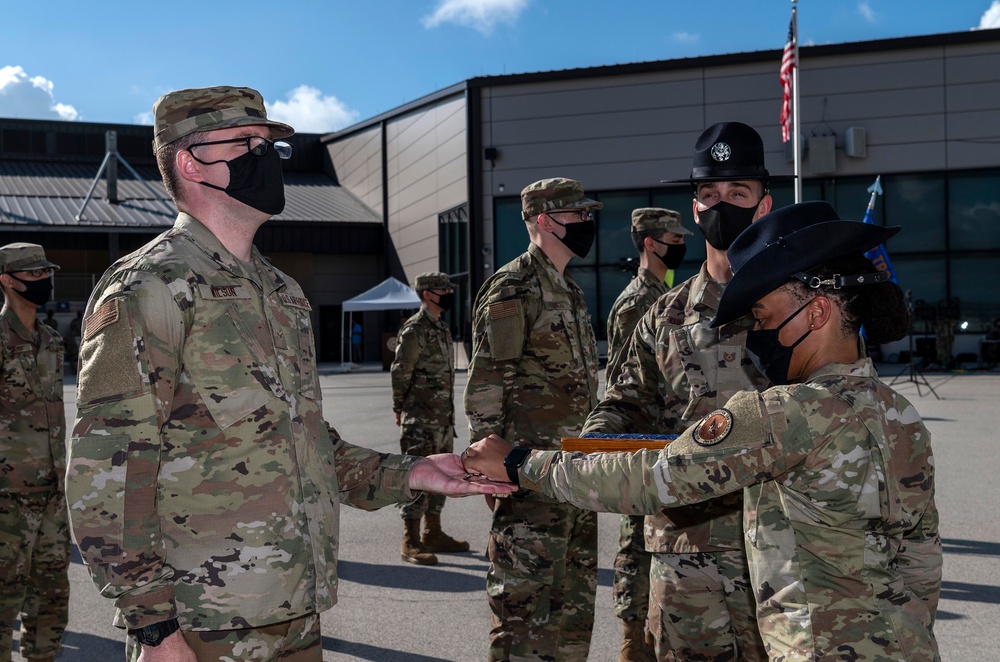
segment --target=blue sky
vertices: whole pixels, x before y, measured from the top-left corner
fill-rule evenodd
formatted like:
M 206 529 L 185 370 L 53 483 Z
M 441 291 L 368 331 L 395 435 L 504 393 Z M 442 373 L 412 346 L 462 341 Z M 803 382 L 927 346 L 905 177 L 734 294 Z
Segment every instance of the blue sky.
M 151 123 L 150 107 L 159 95 L 172 89 L 222 84 L 252 86 L 263 92 L 270 114 L 308 132 L 336 130 L 470 77 L 551 70 L 783 48 L 792 4 L 787 0 L 417 0 L 298 0 L 226 2 L 175 0 L 164 4 L 91 0 L 0 0 L 0 116 L 119 123 Z M 799 0 L 799 30 L 801 45 L 839 43 L 1000 27 L 1000 0 Z

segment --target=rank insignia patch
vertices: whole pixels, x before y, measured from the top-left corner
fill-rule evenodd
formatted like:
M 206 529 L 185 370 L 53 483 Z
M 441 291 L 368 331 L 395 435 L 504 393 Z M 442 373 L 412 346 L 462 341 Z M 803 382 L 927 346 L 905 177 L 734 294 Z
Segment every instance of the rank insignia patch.
M 698 425 L 693 434 L 694 441 L 700 445 L 705 446 L 713 446 L 723 441 L 730 433 L 733 427 L 733 418 L 732 413 L 728 410 L 723 408 L 715 410 L 705 417 Z

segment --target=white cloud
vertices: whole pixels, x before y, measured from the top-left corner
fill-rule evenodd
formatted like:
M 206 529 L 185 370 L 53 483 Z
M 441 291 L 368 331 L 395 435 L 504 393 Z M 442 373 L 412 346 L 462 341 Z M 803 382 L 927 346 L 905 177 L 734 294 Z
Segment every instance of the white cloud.
M 994 0 L 990 6 L 984 13 L 981 18 L 980 23 L 977 29 L 985 29 L 1000 28 L 1000 0 Z
M 686 44 L 697 43 L 700 39 L 700 33 L 674 32 L 671 36 L 672 40 L 678 43 Z
M 425 28 L 433 28 L 448 22 L 474 29 L 486 36 L 490 35 L 494 27 L 500 22 L 514 24 L 527 5 L 529 0 L 439 0 L 438 5 L 432 14 L 423 18 L 422 23 Z
M 35 119 L 57 119 L 73 121 L 79 119 L 79 113 L 73 106 L 56 102 L 53 93 L 54 86 L 53 82 L 41 76 L 29 77 L 21 66 L 5 66 L 0 69 L 0 116 L 16 118 Z
M 147 111 L 142 113 L 136 114 L 133 118 L 133 124 L 153 126 L 154 122 L 154 117 L 152 111 Z
M 266 102 L 268 118 L 289 124 L 298 132 L 315 133 L 325 133 L 335 131 L 356 121 L 359 116 L 358 112 L 350 108 L 333 96 L 324 96 L 320 90 L 306 85 L 301 85 L 288 93 L 285 101 Z
M 876 14 L 867 0 L 862 0 L 858 5 L 858 11 L 867 22 L 872 23 L 876 22 L 877 19 Z

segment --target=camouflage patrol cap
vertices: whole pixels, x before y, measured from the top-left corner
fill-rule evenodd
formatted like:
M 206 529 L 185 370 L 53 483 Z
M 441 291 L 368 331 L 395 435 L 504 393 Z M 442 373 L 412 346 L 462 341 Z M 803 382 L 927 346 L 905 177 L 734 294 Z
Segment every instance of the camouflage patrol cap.
M 188 134 L 199 131 L 208 131 L 246 125 L 264 125 L 270 127 L 272 140 L 286 138 L 294 134 L 294 129 L 286 124 L 267 119 L 262 95 L 254 89 L 243 87 L 217 86 L 215 87 L 186 89 L 170 92 L 160 97 L 153 105 L 154 125 L 154 151 Z
M 681 235 L 689 235 L 694 234 L 681 224 L 681 217 L 678 212 L 662 208 L 639 208 L 632 211 L 631 226 L 633 232 L 654 231 L 666 231 Z
M 450 280 L 447 274 L 440 272 L 428 272 L 418 275 L 415 279 L 414 284 L 414 288 L 417 292 L 428 290 L 446 290 L 450 291 L 454 289 L 454 285 Z
M 604 204 L 586 197 L 581 183 L 572 179 L 560 178 L 551 178 L 538 181 L 524 188 L 521 193 L 522 205 L 522 218 L 526 220 L 541 213 L 556 210 L 593 208 L 602 209 Z
M 0 247 L 0 273 L 8 273 L 46 268 L 60 269 L 60 267 L 46 259 L 43 247 L 37 244 L 17 242 Z

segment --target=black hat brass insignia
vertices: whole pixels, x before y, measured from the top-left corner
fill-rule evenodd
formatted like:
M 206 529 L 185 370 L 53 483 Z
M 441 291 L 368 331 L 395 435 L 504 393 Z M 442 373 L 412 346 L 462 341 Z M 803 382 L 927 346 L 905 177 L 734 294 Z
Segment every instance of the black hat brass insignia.
M 694 441 L 700 445 L 705 446 L 713 446 L 723 441 L 730 433 L 733 427 L 733 419 L 732 414 L 729 410 L 722 408 L 714 411 L 707 415 L 698 425 L 693 434 Z
M 718 142 L 712 146 L 710 152 L 713 159 L 718 162 L 722 162 L 728 160 L 732 154 L 730 146 L 724 142 Z

